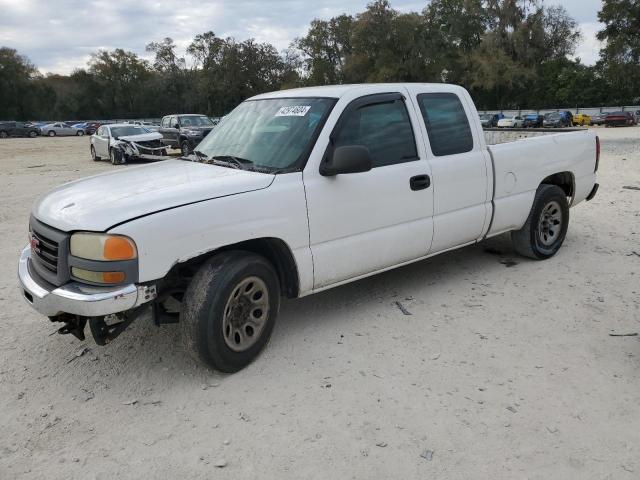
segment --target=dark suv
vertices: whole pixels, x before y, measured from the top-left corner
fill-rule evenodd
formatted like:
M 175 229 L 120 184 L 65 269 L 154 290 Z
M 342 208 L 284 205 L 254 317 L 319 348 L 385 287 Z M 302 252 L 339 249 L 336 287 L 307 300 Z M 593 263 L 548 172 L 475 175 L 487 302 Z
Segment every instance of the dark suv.
M 183 156 L 189 155 L 193 150 L 214 127 L 214 123 L 206 115 L 192 114 L 177 114 L 163 117 L 158 132 L 163 135 L 162 142 L 166 145 L 175 148 L 180 148 Z
M 6 138 L 11 136 L 16 137 L 27 137 L 34 138 L 41 134 L 39 128 L 34 125 L 28 123 L 18 122 L 0 122 L 0 138 Z

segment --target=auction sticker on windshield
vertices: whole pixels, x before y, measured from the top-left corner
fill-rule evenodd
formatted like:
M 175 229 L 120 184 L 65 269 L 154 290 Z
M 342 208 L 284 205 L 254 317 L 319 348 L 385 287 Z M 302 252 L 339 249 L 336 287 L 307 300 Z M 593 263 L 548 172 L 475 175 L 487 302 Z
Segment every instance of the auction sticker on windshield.
M 311 106 L 297 105 L 299 106 L 285 106 L 281 107 L 275 115 L 276 117 L 281 116 L 305 116 L 308 111 L 310 110 Z

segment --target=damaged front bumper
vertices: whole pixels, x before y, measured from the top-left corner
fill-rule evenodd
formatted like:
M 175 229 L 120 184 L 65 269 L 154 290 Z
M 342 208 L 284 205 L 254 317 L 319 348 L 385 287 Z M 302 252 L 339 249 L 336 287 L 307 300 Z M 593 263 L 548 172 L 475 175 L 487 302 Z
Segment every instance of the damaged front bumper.
M 84 317 L 98 317 L 127 311 L 135 308 L 156 298 L 156 285 L 140 285 L 132 284 L 117 286 L 96 287 L 83 284 L 73 281 L 59 287 L 44 284 L 36 280 L 35 276 L 30 273 L 31 250 L 28 245 L 22 252 L 19 263 L 18 273 L 21 293 L 26 302 L 32 306 L 38 312 L 49 317 L 54 317 L 64 314 L 69 314 Z

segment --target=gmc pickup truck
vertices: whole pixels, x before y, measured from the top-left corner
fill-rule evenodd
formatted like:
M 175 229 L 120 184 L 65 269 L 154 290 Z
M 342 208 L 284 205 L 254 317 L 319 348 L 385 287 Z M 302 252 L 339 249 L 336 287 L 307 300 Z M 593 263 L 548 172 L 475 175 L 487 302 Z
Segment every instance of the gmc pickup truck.
M 157 324 L 178 322 L 187 350 L 211 367 L 224 372 L 236 372 L 255 358 L 270 338 L 282 297 L 301 297 L 510 231 L 515 251 L 534 259 L 549 259 L 561 248 L 569 222 L 569 208 L 596 195 L 599 154 L 599 138 L 587 131 L 554 134 L 487 146 L 477 112 L 466 89 L 446 84 L 371 84 L 305 88 L 258 95 L 243 102 L 201 142 L 190 159 L 175 159 L 115 171 L 65 184 L 42 196 L 34 205 L 29 224 L 30 243 L 22 252 L 19 264 L 20 293 L 37 311 L 64 325 L 58 330 L 84 339 L 86 323 L 98 345 L 110 342 L 146 309 Z

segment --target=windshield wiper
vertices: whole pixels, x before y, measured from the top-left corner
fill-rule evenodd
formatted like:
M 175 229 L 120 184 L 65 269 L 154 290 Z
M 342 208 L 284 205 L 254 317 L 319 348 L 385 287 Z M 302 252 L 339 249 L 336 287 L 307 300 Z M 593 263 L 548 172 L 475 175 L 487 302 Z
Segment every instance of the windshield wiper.
M 226 164 L 235 165 L 236 168 L 246 170 L 251 170 L 255 164 L 250 160 L 230 155 L 217 155 L 212 157 L 211 156 L 211 160 L 216 160 L 224 162 Z

